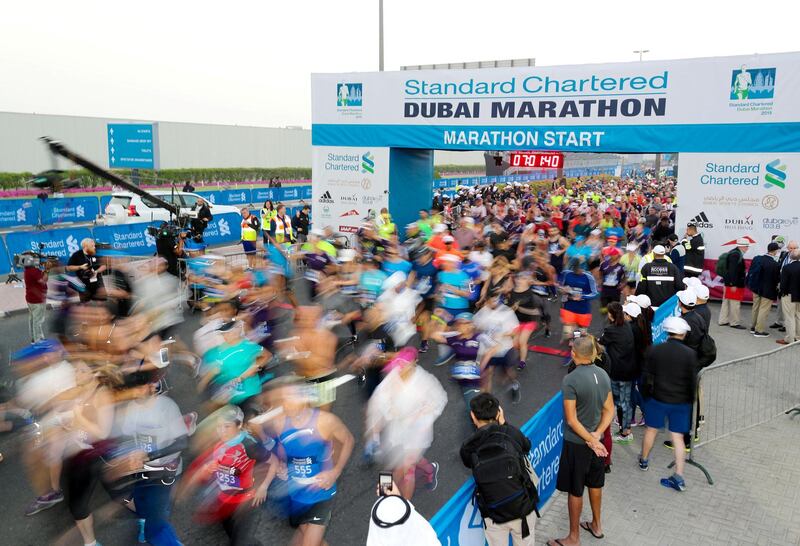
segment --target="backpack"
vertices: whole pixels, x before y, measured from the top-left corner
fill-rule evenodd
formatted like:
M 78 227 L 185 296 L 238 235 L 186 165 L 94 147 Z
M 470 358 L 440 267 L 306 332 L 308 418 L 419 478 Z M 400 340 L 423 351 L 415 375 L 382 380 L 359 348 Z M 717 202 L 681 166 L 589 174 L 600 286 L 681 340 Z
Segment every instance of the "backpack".
M 725 278 L 727 274 L 727 261 L 729 252 L 723 252 L 719 257 L 716 264 L 715 269 L 715 273 L 721 277 Z
M 713 338 L 707 333 L 701 338 L 697 351 L 698 357 L 698 362 L 701 368 L 705 368 L 714 362 L 717 356 L 717 347 Z
M 518 443 L 509 435 L 500 428 L 488 433 L 481 444 L 472 454 L 472 471 L 476 486 L 474 498 L 483 518 L 489 517 L 496 523 L 503 523 L 518 519 L 522 520 L 523 538 L 529 535 L 526 517 L 532 510 L 540 517 L 537 506 L 539 501 L 538 490 L 532 478 L 529 464 Z

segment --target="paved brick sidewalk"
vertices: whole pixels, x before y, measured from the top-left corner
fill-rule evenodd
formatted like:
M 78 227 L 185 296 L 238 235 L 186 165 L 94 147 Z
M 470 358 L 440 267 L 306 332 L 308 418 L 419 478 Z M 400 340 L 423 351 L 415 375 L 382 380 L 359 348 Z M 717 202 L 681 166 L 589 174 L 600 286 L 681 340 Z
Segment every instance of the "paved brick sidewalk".
M 582 530 L 582 544 L 633 546 L 704 545 L 800 545 L 800 460 L 800 417 L 781 416 L 766 423 L 698 448 L 695 456 L 711 473 L 716 485 L 709 486 L 699 470 L 686 466 L 687 491 L 681 493 L 661 487 L 659 480 L 671 473 L 665 468 L 673 454 L 660 445 L 667 435 L 660 435 L 650 458 L 650 471 L 639 471 L 636 460 L 641 444 L 642 429 L 635 429 L 636 441 L 628 446 L 614 445 L 612 473 L 607 476 L 603 499 L 603 516 L 605 539 L 598 541 Z M 536 527 L 536 544 L 544 544 L 550 538 L 566 536 L 568 527 L 566 495 L 558 493 Z M 585 494 L 584 519 L 591 519 L 588 498 Z

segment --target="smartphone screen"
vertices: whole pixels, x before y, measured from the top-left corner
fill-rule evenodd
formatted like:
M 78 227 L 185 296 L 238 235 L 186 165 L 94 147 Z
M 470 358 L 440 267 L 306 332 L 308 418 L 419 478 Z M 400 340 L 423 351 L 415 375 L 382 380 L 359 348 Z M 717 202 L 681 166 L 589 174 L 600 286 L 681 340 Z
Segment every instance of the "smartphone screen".
M 384 493 L 392 488 L 392 474 L 389 472 L 379 472 L 379 489 L 382 494 L 386 494 Z
M 161 348 L 160 351 L 160 357 L 161 363 L 164 367 L 165 366 L 169 364 L 169 353 L 167 348 Z

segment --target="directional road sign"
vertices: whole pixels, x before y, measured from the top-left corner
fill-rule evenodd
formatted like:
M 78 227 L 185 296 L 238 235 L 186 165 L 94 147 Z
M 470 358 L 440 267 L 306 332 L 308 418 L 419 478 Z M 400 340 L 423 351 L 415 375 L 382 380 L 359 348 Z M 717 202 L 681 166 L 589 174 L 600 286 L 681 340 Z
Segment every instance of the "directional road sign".
M 139 124 L 109 123 L 107 126 L 108 162 L 110 168 L 130 168 L 153 169 L 157 168 L 157 126 L 153 124 Z

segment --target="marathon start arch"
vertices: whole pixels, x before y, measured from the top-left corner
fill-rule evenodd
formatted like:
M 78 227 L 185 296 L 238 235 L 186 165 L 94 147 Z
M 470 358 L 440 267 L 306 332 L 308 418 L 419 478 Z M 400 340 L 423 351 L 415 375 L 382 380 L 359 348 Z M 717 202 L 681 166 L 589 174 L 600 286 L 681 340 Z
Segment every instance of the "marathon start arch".
M 313 204 L 315 221 L 343 232 L 355 232 L 368 210 L 388 206 L 399 226 L 417 219 L 417 209 L 429 206 L 433 173 L 433 150 L 543 150 L 632 153 L 679 152 L 679 205 L 679 221 L 698 218 L 714 230 L 710 249 L 745 235 L 759 244 L 764 232 L 795 222 L 800 192 L 787 192 L 794 173 L 800 173 L 800 53 L 779 54 L 589 65 L 436 71 L 409 71 L 312 75 Z

